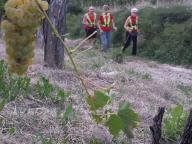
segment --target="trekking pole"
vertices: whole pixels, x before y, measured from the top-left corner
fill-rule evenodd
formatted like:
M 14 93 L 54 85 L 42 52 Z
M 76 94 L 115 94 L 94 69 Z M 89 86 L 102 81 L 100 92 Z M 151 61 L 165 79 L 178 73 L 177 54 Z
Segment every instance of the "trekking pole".
M 98 32 L 96 31 L 94 32 L 83 40 L 83 41 L 80 42 L 79 45 L 77 45 L 74 49 L 70 51 L 72 53 L 76 51 L 81 45 L 95 34 Z
M 78 53 L 74 56 L 74 58 L 83 53 L 88 51 L 89 50 L 93 49 L 93 47 L 89 48 Z
M 70 33 L 66 33 L 68 34 L 61 35 L 61 37 L 65 37 L 70 35 Z

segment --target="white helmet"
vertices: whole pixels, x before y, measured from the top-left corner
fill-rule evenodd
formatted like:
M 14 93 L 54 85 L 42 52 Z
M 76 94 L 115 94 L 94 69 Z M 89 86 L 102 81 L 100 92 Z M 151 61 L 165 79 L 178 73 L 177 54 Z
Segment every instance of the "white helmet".
M 103 8 L 105 11 L 109 10 L 109 8 L 110 10 L 109 5 L 104 5 Z
M 95 10 L 95 9 L 92 5 L 91 7 L 90 5 L 89 10 Z
M 134 7 L 134 8 L 131 9 L 131 13 L 137 13 L 138 11 L 138 9 Z

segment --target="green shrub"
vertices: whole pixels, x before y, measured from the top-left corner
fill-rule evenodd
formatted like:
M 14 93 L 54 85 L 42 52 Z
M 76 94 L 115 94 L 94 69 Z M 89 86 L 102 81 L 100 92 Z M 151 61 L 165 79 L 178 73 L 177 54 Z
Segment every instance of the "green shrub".
M 7 65 L 3 62 L 5 61 L 0 61 L 0 94 L 1 98 L 0 105 L 0 111 L 2 110 L 6 103 L 7 103 L 14 100 L 18 97 L 26 97 L 28 95 L 29 89 L 30 79 L 26 77 L 21 77 L 14 75 L 10 75 L 8 72 Z
M 90 144 L 103 144 L 103 142 L 102 141 L 95 138 L 93 138 L 92 140 L 91 138 Z
M 80 7 L 76 5 L 69 5 L 68 8 L 68 13 L 76 15 L 81 14 L 82 14 L 84 10 Z
M 2 96 L 3 100 L 4 98 L 8 100 L 13 100 L 18 96 L 26 96 L 28 94 L 29 90 L 30 79 L 26 77 L 21 77 L 14 75 L 10 75 L 8 72 L 6 64 L 5 65 L 4 61 L 0 61 L 0 95 Z
M 80 1 L 72 0 L 70 1 L 69 2 L 67 12 L 67 19 L 66 23 L 67 27 L 67 32 L 70 33 L 71 38 L 76 38 L 83 37 L 84 33 L 83 27 L 82 26 L 82 22 L 83 16 L 85 12 L 86 11 L 82 8 L 81 3 Z
M 118 12 L 114 14 L 115 22 L 118 29 L 117 32 L 113 32 L 112 35 L 112 41 L 113 45 L 119 45 L 123 44 L 123 42 L 125 38 L 124 21 L 125 23 L 126 19 L 129 15 L 129 11 L 128 11 L 124 9 L 124 10 Z
M 165 117 L 164 124 L 164 128 L 163 126 L 164 132 L 164 136 L 166 139 L 167 140 L 174 141 L 178 141 L 182 133 L 187 120 L 187 112 L 184 111 L 183 106 L 180 106 L 180 105 L 176 107 L 171 109 L 168 111 L 168 115 Z
M 192 62 L 192 39 L 190 38 L 192 26 L 191 22 L 192 18 L 192 9 L 182 6 L 176 6 L 178 7 L 162 8 L 155 9 L 151 8 L 145 8 L 140 11 L 140 26 L 142 33 L 144 37 L 144 40 L 140 47 L 140 55 L 146 57 L 165 63 L 180 64 L 191 64 Z
M 4 5 L 6 1 L 7 0 L 0 0 L 0 11 L 3 10 L 4 10 Z
M 67 14 L 67 22 L 66 20 L 67 28 L 67 32 L 70 33 L 71 38 L 77 38 L 82 37 L 80 38 L 85 37 L 85 33 L 83 28 L 82 25 L 83 14 L 77 14 L 79 15 L 71 14 Z
M 175 7 L 163 8 L 154 8 L 148 7 L 144 8 L 139 11 L 139 26 L 140 28 L 139 39 L 142 39 L 141 43 L 139 43 L 139 56 L 145 57 L 165 63 L 190 65 L 192 62 L 192 41 L 191 37 L 192 29 L 192 9 L 188 7 L 182 6 L 173 6 Z M 115 22 L 118 27 L 118 31 L 113 33 L 112 42 L 115 45 L 122 46 L 124 42 L 125 38 L 125 31 L 123 25 L 126 19 L 130 14 L 130 10 L 123 10 L 115 14 Z
M 41 77 L 40 79 L 35 86 L 36 93 L 39 98 L 42 99 L 51 97 L 51 93 L 52 94 L 54 89 L 52 84 L 49 83 L 49 80 L 44 77 Z
M 60 104 L 64 103 L 69 95 L 69 93 L 57 87 L 52 85 L 49 81 L 50 80 L 44 77 L 40 77 L 40 78 L 36 84 L 35 85 L 35 96 L 39 99 L 50 102 L 50 101 L 57 104 L 61 103 Z
M 190 86 L 188 86 L 183 84 L 179 84 L 178 83 L 177 88 L 182 91 L 185 95 L 190 96 L 192 92 L 192 87 Z
M 157 8 L 147 7 L 139 10 L 139 25 L 140 29 L 139 38 L 139 56 L 145 57 L 165 63 L 190 65 L 192 62 L 192 40 L 191 36 L 192 30 L 192 8 L 184 6 L 173 6 L 175 7 L 161 8 Z M 130 14 L 130 10 L 124 9 L 114 14 L 116 24 L 118 28 L 118 31 L 112 33 L 112 41 L 113 47 L 117 48 L 122 47 L 125 39 L 125 31 L 123 26 L 126 19 Z M 68 26 L 68 32 L 71 33 L 72 38 L 83 37 L 85 34 L 81 23 L 83 14 L 73 15 L 69 14 L 67 18 L 68 18 L 67 24 Z
M 3 62 L 5 61 L 0 61 L 0 111 L 3 109 L 4 105 L 11 101 L 13 101 L 17 99 L 18 98 L 20 99 L 28 97 L 29 95 L 38 99 L 43 100 L 45 101 L 43 102 L 51 102 L 55 104 L 64 104 L 64 103 L 69 95 L 69 93 L 65 91 L 58 87 L 52 85 L 47 78 L 43 77 L 41 77 L 35 85 L 36 86 L 31 85 L 30 82 L 31 79 L 27 77 L 23 77 L 11 74 L 9 74 L 7 67 L 7 65 Z

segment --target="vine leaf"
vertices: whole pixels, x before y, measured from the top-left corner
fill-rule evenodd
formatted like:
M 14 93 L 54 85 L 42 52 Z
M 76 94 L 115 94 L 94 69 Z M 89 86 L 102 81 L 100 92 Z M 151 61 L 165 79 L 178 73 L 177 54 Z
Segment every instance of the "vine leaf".
M 89 96 L 88 98 L 87 96 L 87 103 L 89 104 L 90 108 L 90 109 L 95 111 L 99 109 L 104 107 L 106 105 L 111 101 L 110 97 L 104 93 L 100 91 L 95 91 L 94 93 L 94 97 Z
M 123 130 L 126 135 L 130 138 L 133 138 L 133 134 L 132 131 L 136 126 L 137 128 L 139 121 L 140 123 L 140 119 L 138 114 L 132 110 L 128 102 L 122 102 L 124 103 L 120 104 L 118 112 L 118 115 L 122 120 L 124 124 L 124 130 Z
M 105 124 L 109 129 L 110 133 L 114 136 L 117 136 L 122 129 L 122 132 L 124 128 L 124 124 L 122 120 L 118 115 L 114 114 L 110 116 L 110 117 Z

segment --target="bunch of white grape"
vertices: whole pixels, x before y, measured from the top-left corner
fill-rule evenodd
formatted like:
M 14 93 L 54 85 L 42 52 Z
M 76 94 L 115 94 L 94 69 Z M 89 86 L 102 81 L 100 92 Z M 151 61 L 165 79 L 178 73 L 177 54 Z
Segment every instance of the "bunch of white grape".
M 6 17 L 4 21 L 2 21 L 1 26 L 4 32 L 4 39 L 6 43 L 6 51 L 8 59 L 9 71 L 20 75 L 24 74 L 27 70 L 29 65 L 32 64 L 33 59 L 34 55 L 35 39 L 36 31 L 41 22 L 44 17 L 38 6 L 36 2 L 35 1 L 37 0 L 8 0 L 5 5 L 5 13 Z M 38 2 L 44 11 L 48 9 L 48 4 L 47 2 L 42 0 L 38 0 Z

